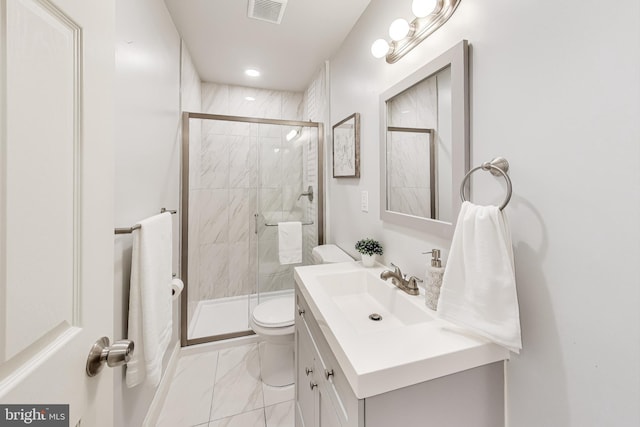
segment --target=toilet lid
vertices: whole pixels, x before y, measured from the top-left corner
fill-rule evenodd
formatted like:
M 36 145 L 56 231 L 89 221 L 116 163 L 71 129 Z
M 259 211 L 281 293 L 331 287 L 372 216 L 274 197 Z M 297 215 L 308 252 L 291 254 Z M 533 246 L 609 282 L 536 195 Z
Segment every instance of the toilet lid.
M 314 247 L 312 251 L 312 256 L 316 264 L 332 263 L 349 262 L 354 260 L 350 256 L 337 246 L 333 244 L 327 244 Z
M 256 324 L 266 327 L 284 327 L 294 324 L 294 306 L 295 304 L 293 296 L 287 296 L 285 297 L 280 297 L 268 300 L 259 304 L 253 311 L 253 319 Z

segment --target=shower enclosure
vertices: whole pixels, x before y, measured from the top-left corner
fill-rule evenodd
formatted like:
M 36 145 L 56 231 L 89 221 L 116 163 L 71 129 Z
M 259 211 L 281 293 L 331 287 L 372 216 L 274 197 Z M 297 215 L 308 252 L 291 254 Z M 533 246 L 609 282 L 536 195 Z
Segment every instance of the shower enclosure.
M 294 292 L 293 265 L 280 265 L 278 254 L 278 223 L 284 221 L 301 221 L 302 228 L 302 264 L 310 264 L 312 248 L 323 242 L 322 124 L 311 122 L 277 120 L 183 112 L 181 270 L 185 288 L 182 295 L 181 332 L 183 346 L 253 334 L 249 322 L 252 310 L 260 302 L 272 297 Z

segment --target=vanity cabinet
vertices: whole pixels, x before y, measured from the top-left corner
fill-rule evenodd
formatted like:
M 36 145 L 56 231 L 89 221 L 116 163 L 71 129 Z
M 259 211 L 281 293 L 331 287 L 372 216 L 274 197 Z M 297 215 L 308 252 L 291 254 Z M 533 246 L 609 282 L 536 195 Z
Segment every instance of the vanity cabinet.
M 299 340 L 297 349 L 300 356 L 300 362 L 297 367 L 297 380 L 296 397 L 297 415 L 296 426 L 307 427 L 341 427 L 341 423 L 338 418 L 337 412 L 329 398 L 329 388 L 326 383 L 321 378 L 323 374 L 322 364 L 317 353 L 313 347 L 308 335 Z
M 394 425 L 406 427 L 495 427 L 504 426 L 504 403 L 503 362 L 497 362 L 372 396 L 357 398 L 325 338 L 299 287 L 296 285 L 295 347 L 296 383 L 295 427 L 388 427 Z
M 359 401 L 350 389 L 347 381 L 323 337 L 316 321 L 303 298 L 297 293 L 295 343 L 296 365 L 296 427 L 332 427 L 365 426 L 357 422 L 358 409 Z

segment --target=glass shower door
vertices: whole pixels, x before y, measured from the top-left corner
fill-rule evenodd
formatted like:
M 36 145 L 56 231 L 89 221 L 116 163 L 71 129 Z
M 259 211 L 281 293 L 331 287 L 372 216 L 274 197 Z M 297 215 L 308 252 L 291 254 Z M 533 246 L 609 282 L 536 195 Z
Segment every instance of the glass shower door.
M 251 266 L 255 264 L 255 252 L 256 240 L 253 230 L 253 214 L 256 208 L 257 156 L 256 140 L 257 124 L 249 122 L 228 120 L 225 116 L 200 115 L 189 119 L 188 147 L 182 149 L 187 152 L 188 164 L 183 168 L 183 213 L 188 211 L 187 231 L 183 227 L 182 234 L 188 236 L 186 249 L 183 241 L 182 271 L 187 268 L 187 303 L 183 305 L 183 320 L 187 325 L 187 340 L 192 342 L 209 341 L 212 336 L 222 339 L 249 334 L 248 312 L 250 296 L 256 293 L 256 285 Z M 188 182 L 188 192 L 185 192 L 185 182 Z M 189 176 L 184 176 L 185 169 Z
M 317 162 L 318 144 L 318 127 L 307 127 L 300 123 L 293 123 L 288 125 L 280 125 L 260 124 L 258 128 L 258 217 L 257 265 L 258 301 L 292 293 L 294 285 L 293 270 L 295 266 L 310 263 L 311 250 L 318 242 L 317 194 L 318 184 Z M 302 264 L 281 264 L 279 257 L 278 223 L 285 221 L 299 221 L 302 225 L 302 247 L 301 254 Z
M 182 298 L 182 346 L 252 334 L 249 321 L 253 307 L 262 299 L 293 292 L 293 265 L 280 265 L 278 257 L 277 224 L 282 221 L 302 221 L 302 263 L 309 263 L 312 248 L 318 243 L 322 199 L 319 195 L 320 128 L 317 123 L 297 122 L 191 113 L 186 113 L 183 124 L 182 223 L 182 245 L 181 274 L 186 286 Z M 306 195 L 310 186 L 315 197 Z

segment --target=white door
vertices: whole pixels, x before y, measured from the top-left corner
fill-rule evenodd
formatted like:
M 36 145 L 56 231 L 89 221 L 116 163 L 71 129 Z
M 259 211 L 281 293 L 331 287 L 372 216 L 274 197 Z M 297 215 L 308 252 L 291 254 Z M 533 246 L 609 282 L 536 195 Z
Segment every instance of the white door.
M 0 404 L 70 404 L 69 426 L 109 426 L 113 425 L 113 371 L 106 369 L 91 379 L 84 373 L 87 356 L 93 343 L 101 336 L 113 337 L 113 133 L 114 11 L 113 0 L 0 0 L 0 255 Z M 0 420 L 9 415 L 0 409 Z

